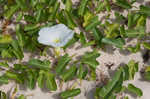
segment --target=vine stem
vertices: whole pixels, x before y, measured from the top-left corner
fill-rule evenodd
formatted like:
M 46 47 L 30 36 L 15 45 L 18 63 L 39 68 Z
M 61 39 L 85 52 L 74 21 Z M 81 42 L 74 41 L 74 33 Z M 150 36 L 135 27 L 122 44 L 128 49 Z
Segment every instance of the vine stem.
M 54 47 L 54 52 L 57 59 L 60 55 L 60 50 L 61 48 L 60 47 L 56 47 L 55 49 Z

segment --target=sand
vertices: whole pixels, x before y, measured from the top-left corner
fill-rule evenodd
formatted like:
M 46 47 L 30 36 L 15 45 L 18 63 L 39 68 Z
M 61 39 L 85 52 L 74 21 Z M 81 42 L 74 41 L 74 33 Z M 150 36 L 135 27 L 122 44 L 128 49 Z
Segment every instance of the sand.
M 100 50 L 99 53 L 100 51 L 101 56 L 98 58 L 96 59 L 99 61 L 100 65 L 98 66 L 97 73 L 97 74 L 100 79 L 100 70 L 106 75 L 109 77 L 112 77 L 112 75 L 115 71 L 118 66 L 123 63 L 127 63 L 132 59 L 138 62 L 139 62 L 139 72 L 143 66 L 147 66 L 150 63 L 144 64 L 143 61 L 143 57 L 142 59 L 143 52 L 139 52 L 134 54 L 132 54 L 126 51 L 121 51 L 118 49 L 107 46 L 107 50 L 105 52 Z M 74 83 L 74 81 L 70 81 L 63 85 L 63 89 L 60 89 L 60 88 L 55 92 L 51 92 L 45 89 L 41 89 L 37 87 L 33 90 L 30 90 L 26 88 L 23 86 L 19 86 L 19 91 L 18 91 L 16 96 L 23 94 L 28 97 L 26 98 L 29 99 L 60 99 L 58 95 L 58 93 L 70 86 Z M 81 88 L 81 94 L 73 98 L 76 99 L 93 99 L 93 93 L 95 89 L 97 82 L 89 81 L 84 80 L 83 82 L 82 80 L 82 85 L 79 85 L 75 88 Z M 126 82 L 123 84 L 125 85 L 130 82 L 139 88 L 143 91 L 143 95 L 140 99 L 150 99 L 150 93 L 149 95 L 150 89 L 150 82 L 146 81 L 143 80 L 140 74 L 140 72 L 136 73 L 134 80 Z M 82 55 L 84 52 L 93 50 L 90 47 L 86 48 L 80 48 L 80 44 L 78 43 L 75 44 L 75 45 L 70 48 L 68 48 L 66 52 L 69 53 L 70 56 L 74 54 L 76 54 L 76 56 Z M 0 86 L 0 90 L 2 90 L 8 94 L 9 95 L 11 95 L 13 89 L 16 84 L 12 81 L 9 84 Z M 125 93 L 121 95 L 123 96 L 127 95 L 131 98 L 128 99 L 139 99 L 138 97 L 129 93 Z M 31 54 L 29 53 L 25 53 L 25 57 L 24 57 L 23 61 L 26 62 L 29 60 Z M 106 63 L 112 63 L 114 64 L 111 69 L 109 69 L 106 67 Z M 147 23 L 147 31 L 150 32 L 150 27 L 149 29 L 150 24 L 150 20 L 148 20 Z M 12 67 L 13 63 L 17 63 L 18 62 L 17 60 L 10 64 Z M 135 40 L 131 42 L 128 43 L 133 44 L 137 41 Z M 39 57 L 39 56 L 35 56 L 35 58 L 40 58 Z M 44 57 L 40 57 L 41 58 L 43 58 Z M 49 59 L 51 59 L 50 56 Z

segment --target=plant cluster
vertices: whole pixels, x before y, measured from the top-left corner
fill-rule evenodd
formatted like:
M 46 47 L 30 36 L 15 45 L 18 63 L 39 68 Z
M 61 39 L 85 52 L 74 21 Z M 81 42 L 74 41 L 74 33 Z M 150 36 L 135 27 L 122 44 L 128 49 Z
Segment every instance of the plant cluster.
M 142 3 L 139 7 L 135 6 L 138 0 L 79 0 L 79 2 L 73 3 L 72 0 L 61 0 L 61 2 L 57 0 L 0 0 L 0 20 L 1 24 L 0 33 L 0 55 L 1 59 L 0 66 L 1 70 L 6 72 L 0 76 L 0 84 L 7 84 L 12 80 L 21 85 L 25 84 L 29 89 L 34 89 L 37 82 L 39 88 L 43 88 L 45 87 L 51 91 L 55 91 L 58 89 L 58 85 L 55 80 L 58 79 L 60 83 L 64 83 L 74 79 L 85 80 L 96 80 L 96 69 L 99 63 L 96 59 L 100 56 L 100 50 L 105 50 L 105 46 L 108 45 L 112 46 L 120 50 L 127 50 L 132 53 L 135 53 L 144 49 L 150 50 L 150 45 L 149 41 L 150 37 L 150 33 L 146 31 L 147 29 L 146 25 L 148 18 L 150 15 L 150 6 Z M 80 33 L 74 33 L 73 38 L 62 47 L 64 51 L 65 50 L 72 45 L 78 42 L 84 47 L 91 47 L 94 51 L 86 52 L 77 60 L 71 59 L 75 56 L 70 56 L 67 52 L 63 55 L 53 57 L 57 62 L 55 63 L 51 60 L 46 59 L 42 60 L 34 58 L 28 59 L 30 60 L 25 63 L 22 61 L 24 57 L 24 53 L 27 52 L 34 54 L 38 52 L 38 55 L 43 56 L 49 56 L 48 49 L 55 49 L 54 46 L 43 45 L 38 42 L 38 33 L 42 28 L 47 27 L 51 27 L 57 24 L 63 24 L 74 31 L 76 28 L 80 29 Z M 118 68 L 114 76 L 108 81 L 106 85 L 97 87 L 94 95 L 96 99 L 116 99 L 117 94 L 125 92 L 127 90 L 135 94 L 140 97 L 143 95 L 142 90 L 130 83 L 126 86 L 123 85 L 123 82 L 129 80 L 133 80 L 135 73 L 139 71 L 138 67 L 138 63 L 136 60 L 132 60 L 127 64 Z M 80 94 L 82 90 L 74 87 L 60 93 L 60 97 L 63 99 L 66 99 Z M 144 70 L 144 78 L 150 81 L 150 70 L 148 66 Z M 127 39 L 137 40 L 137 42 L 131 46 L 127 45 Z M 0 98 L 7 99 L 5 92 L 0 92 Z M 12 67 L 8 65 L 14 61 L 14 60 L 18 60 L 18 63 L 14 63 Z M 24 99 L 27 97 L 20 95 L 17 99 Z M 103 14 L 105 13 L 104 17 L 100 19 L 99 15 Z M 9 30 L 10 25 L 14 26 L 13 30 Z M 128 12 L 125 16 L 124 12 Z M 125 99 L 129 99 L 126 95 Z

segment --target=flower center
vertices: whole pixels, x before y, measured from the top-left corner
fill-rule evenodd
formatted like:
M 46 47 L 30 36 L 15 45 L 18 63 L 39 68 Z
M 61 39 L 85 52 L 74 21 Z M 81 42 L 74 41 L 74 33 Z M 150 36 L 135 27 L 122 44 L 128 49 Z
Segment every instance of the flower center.
M 60 38 L 59 40 L 58 38 L 53 41 L 55 43 L 59 43 L 60 42 Z

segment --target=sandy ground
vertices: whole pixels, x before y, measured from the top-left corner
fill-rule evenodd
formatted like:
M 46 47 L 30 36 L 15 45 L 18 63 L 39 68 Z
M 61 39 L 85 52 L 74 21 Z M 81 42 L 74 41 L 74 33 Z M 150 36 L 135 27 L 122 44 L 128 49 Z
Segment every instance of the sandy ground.
M 142 57 L 142 53 L 131 54 L 125 51 L 121 51 L 117 50 L 113 51 L 110 47 L 106 52 L 100 51 L 101 55 L 97 60 L 101 63 L 100 64 L 98 67 L 99 69 L 105 73 L 105 74 L 110 76 L 110 78 L 115 71 L 115 70 L 119 65 L 123 63 L 127 63 L 132 59 L 133 59 L 139 62 L 139 65 L 141 69 L 144 65 Z M 57 95 L 60 91 L 64 90 L 68 87 L 72 85 L 74 81 L 65 83 L 62 90 L 58 89 L 58 91 L 52 93 L 44 89 L 41 90 L 41 89 L 37 87 L 33 90 L 30 90 L 26 88 L 23 86 L 19 86 L 19 90 L 17 94 L 17 95 L 22 94 L 26 95 L 27 97 L 27 99 L 61 99 Z M 77 88 L 81 88 L 82 93 L 74 98 L 75 99 L 93 99 L 93 93 L 96 83 L 91 81 L 83 81 L 81 86 L 77 86 Z M 138 87 L 142 89 L 143 93 L 143 96 L 139 99 L 149 99 L 150 95 L 149 96 L 150 86 L 150 82 L 144 81 L 142 79 L 139 72 L 137 74 L 136 72 L 135 79 L 131 81 L 129 81 Z M 81 48 L 77 50 L 76 49 L 78 48 L 79 44 L 77 44 L 72 48 L 67 50 L 67 52 L 71 55 L 75 54 L 82 55 L 85 51 L 89 51 L 92 49 L 90 48 Z M 7 85 L 4 85 L 0 87 L 0 89 L 8 93 L 8 94 L 12 93 L 11 91 L 14 87 L 16 84 L 13 82 L 12 82 Z M 104 65 L 109 62 L 110 63 L 114 63 L 114 66 L 110 69 L 109 69 Z M 23 61 L 28 61 L 30 55 L 28 54 L 30 53 L 26 53 Z M 127 93 L 126 95 L 129 95 L 130 99 L 137 99 L 139 98 L 133 95 Z M 97 71 L 97 75 L 99 75 L 99 71 Z M 128 82 L 125 82 L 125 86 L 126 85 Z M 18 61 L 14 62 L 15 63 Z M 124 95 L 126 94 L 122 94 Z
M 127 51 L 121 51 L 117 49 L 115 50 L 112 48 L 108 46 L 106 51 L 98 51 L 102 54 L 101 55 L 97 60 L 98 60 L 100 64 L 98 67 L 98 69 L 99 69 L 107 75 L 111 77 L 115 70 L 119 65 L 123 63 L 127 63 L 132 59 L 139 62 L 140 71 L 140 69 L 144 66 L 149 64 L 143 64 L 142 54 L 144 53 L 140 52 L 139 52 L 135 54 L 128 53 Z M 41 89 L 37 87 L 33 90 L 30 90 L 26 88 L 23 86 L 19 86 L 19 90 L 17 94 L 18 95 L 23 94 L 28 97 L 26 98 L 29 99 L 61 99 L 57 95 L 60 91 L 65 90 L 67 87 L 72 85 L 73 84 L 73 80 L 72 82 L 65 83 L 62 90 L 61 89 L 57 89 L 59 90 L 55 92 L 50 92 L 44 89 L 41 90 Z M 93 93 L 96 83 L 97 82 L 87 81 L 83 81 L 81 87 L 80 85 L 76 87 L 82 88 L 81 89 L 81 94 L 73 98 L 76 99 L 93 99 Z M 139 71 L 137 74 L 136 72 L 135 79 L 131 81 L 129 81 L 138 87 L 142 89 L 143 93 L 143 96 L 139 99 L 146 99 L 150 99 L 150 93 L 149 95 L 150 89 L 150 82 L 144 81 L 140 75 Z M 91 48 L 79 48 L 80 45 L 77 43 L 71 48 L 67 49 L 67 51 L 65 52 L 69 53 L 70 56 L 74 54 L 78 55 L 77 56 L 81 55 L 85 52 L 87 51 L 91 51 Z M 2 90 L 6 92 L 9 95 L 16 84 L 14 82 L 8 83 L 10 84 L 0 86 L 0 90 Z M 25 57 L 24 57 L 23 61 L 28 61 L 30 57 L 30 53 L 25 53 Z M 114 63 L 114 65 L 111 69 L 111 70 L 106 67 L 106 63 Z M 140 98 L 128 93 L 125 94 L 128 95 L 129 95 L 130 99 L 138 99 Z M 149 29 L 150 24 L 150 20 L 148 20 L 147 23 L 147 31 L 150 32 L 150 27 Z M 97 75 L 100 75 L 99 71 L 97 69 Z M 135 41 L 131 42 L 129 43 L 134 43 Z M 14 61 L 15 64 L 18 61 Z M 129 82 L 125 82 L 125 86 L 127 83 Z M 12 65 L 11 62 L 10 65 Z M 36 58 L 38 57 L 37 55 Z M 125 95 L 124 93 L 123 95 Z M 142 3 L 142 0 L 141 1 Z

